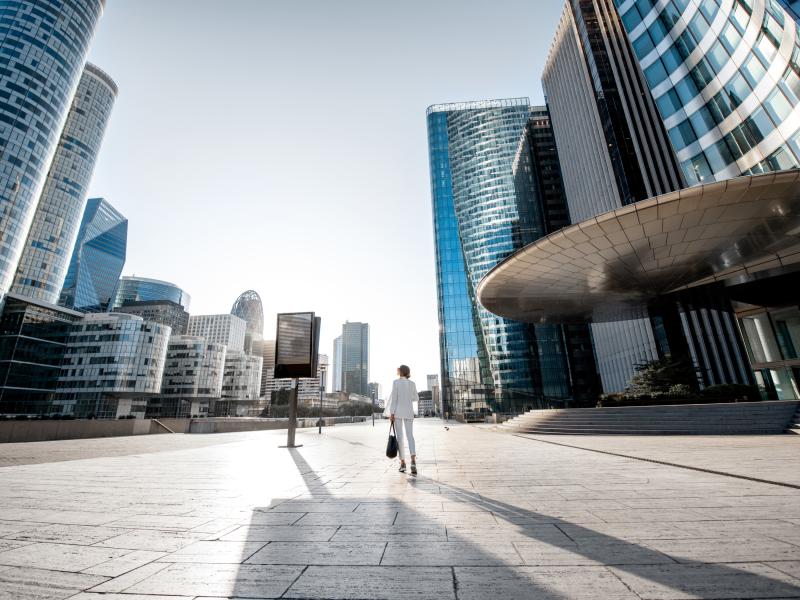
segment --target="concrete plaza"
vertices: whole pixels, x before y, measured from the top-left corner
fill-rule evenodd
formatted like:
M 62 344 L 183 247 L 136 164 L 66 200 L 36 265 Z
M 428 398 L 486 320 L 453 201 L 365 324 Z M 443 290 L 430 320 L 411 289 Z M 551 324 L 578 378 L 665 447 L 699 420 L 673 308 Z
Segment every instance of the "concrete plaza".
M 529 438 L 466 425 L 443 427 L 440 420 L 416 421 L 421 474 L 415 479 L 397 472 L 397 463 L 383 457 L 387 423 L 355 425 L 297 432 L 300 449 L 284 450 L 285 431 L 208 435 L 172 435 L 0 445 L 0 599 L 155 600 L 239 598 L 376 599 L 559 599 L 800 598 L 800 436 L 618 438 Z

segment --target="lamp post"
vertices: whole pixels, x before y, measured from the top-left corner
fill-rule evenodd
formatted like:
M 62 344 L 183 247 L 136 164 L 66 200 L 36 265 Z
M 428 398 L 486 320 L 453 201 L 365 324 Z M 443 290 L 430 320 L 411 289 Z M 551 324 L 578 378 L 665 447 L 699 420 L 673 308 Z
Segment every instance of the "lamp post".
M 320 365 L 320 405 L 318 427 L 318 434 L 322 434 L 323 405 L 324 396 L 325 390 L 325 381 L 326 365 Z
M 371 395 L 372 420 L 373 428 L 375 425 L 375 406 L 376 394 L 377 390 L 373 387 Z

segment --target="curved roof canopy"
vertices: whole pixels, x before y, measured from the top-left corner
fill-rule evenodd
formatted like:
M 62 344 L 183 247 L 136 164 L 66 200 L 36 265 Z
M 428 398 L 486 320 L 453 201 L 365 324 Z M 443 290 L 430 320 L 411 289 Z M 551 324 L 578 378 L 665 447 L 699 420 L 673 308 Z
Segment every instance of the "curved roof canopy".
M 234 303 L 231 310 L 231 314 L 239 317 L 246 321 L 247 332 L 263 335 L 263 310 L 261 298 L 257 292 L 253 290 L 247 290 L 240 295 Z
M 800 267 L 800 171 L 792 170 L 737 178 L 688 188 L 623 207 L 561 230 L 521 249 L 496 266 L 478 285 L 478 299 L 487 310 L 504 317 L 530 322 L 590 319 L 597 321 L 612 320 L 638 315 L 642 305 L 658 296 L 685 288 L 728 279 L 746 281 L 754 279 L 757 273 L 792 265 Z

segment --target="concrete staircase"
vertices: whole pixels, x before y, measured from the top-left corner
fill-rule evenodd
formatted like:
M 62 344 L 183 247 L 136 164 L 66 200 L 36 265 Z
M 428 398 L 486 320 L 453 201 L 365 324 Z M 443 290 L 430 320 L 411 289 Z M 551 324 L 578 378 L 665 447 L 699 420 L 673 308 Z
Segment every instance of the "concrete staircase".
M 683 435 L 768 434 L 781 434 L 792 428 L 795 433 L 800 433 L 800 401 L 771 401 L 721 404 L 666 405 L 633 407 L 545 410 L 533 410 L 499 425 L 496 429 L 507 432 L 564 435 Z
M 793 418 L 786 431 L 787 433 L 796 434 L 800 435 L 800 407 L 799 406 Z

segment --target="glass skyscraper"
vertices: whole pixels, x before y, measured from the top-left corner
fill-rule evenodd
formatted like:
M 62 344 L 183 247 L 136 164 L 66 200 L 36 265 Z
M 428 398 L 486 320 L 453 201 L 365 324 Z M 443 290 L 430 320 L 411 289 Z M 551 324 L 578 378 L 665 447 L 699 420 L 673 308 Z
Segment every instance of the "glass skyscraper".
M 517 198 L 517 204 L 522 224 L 519 228 L 523 244 L 527 245 L 570 224 L 559 158 L 549 113 L 546 107 L 531 107 L 529 119 L 522 134 L 512 170 Z M 593 406 L 600 390 L 600 383 L 595 362 L 590 327 L 584 323 L 553 324 L 539 323 L 534 325 L 531 333 L 535 346 L 533 382 L 544 404 L 562 406 Z
M 569 0 L 565 5 L 543 74 L 543 85 L 558 145 L 571 219 L 575 223 L 657 195 L 668 193 L 710 178 L 709 172 L 694 168 L 688 155 L 699 148 L 697 139 L 689 149 L 681 149 L 682 134 L 664 114 L 689 114 L 699 107 L 699 98 L 686 92 L 706 78 L 711 91 L 720 77 L 729 77 L 735 65 L 704 63 L 694 75 L 686 67 L 701 61 L 703 51 L 724 45 L 712 31 L 728 30 L 721 21 L 737 2 L 723 2 L 724 10 L 714 1 L 673 0 L 658 3 L 662 11 L 649 1 Z M 694 365 L 700 387 L 722 383 L 751 383 L 745 350 L 736 332 L 734 310 L 726 297 L 685 292 L 655 306 L 641 307 L 640 319 L 631 314 L 624 321 L 592 323 L 593 342 L 605 392 L 624 391 L 637 365 L 660 358 L 687 360 Z M 655 62 L 663 54 L 672 74 L 662 80 Z M 738 44 L 737 61 L 748 60 L 747 43 Z M 641 238 L 629 240 L 632 245 L 647 243 L 644 231 Z M 706 31 L 710 32 L 698 47 L 696 36 Z M 701 110 L 693 117 L 711 124 Z M 731 177 L 748 171 L 742 169 L 719 176 Z M 679 90 L 669 91 L 667 80 L 674 81 Z M 763 2 L 759 18 L 768 22 Z M 686 53 L 689 62 L 683 65 L 680 52 Z M 702 142 L 714 136 L 707 129 Z M 696 130 L 689 122 L 682 131 Z M 754 32 L 744 40 L 756 41 Z M 734 114 L 725 123 L 732 126 Z
M 83 69 L 89 45 L 103 8 L 104 0 L 5 0 L 0 5 L 0 143 L 3 150 L 0 161 L 0 303 L 10 289 L 71 103 Z
M 12 288 L 14 293 L 52 303 L 57 302 L 62 289 L 86 204 L 86 199 L 96 160 L 117 93 L 117 86 L 106 73 L 91 64 L 87 64 L 82 75 L 42 192 L 19 264 Z
M 341 365 L 342 391 L 367 396 L 369 395 L 369 324 L 360 322 L 347 322 L 342 326 L 341 359 Z
M 800 164 L 800 26 L 777 2 L 770 0 L 731 0 L 720 2 L 709 0 L 674 0 L 656 4 L 643 0 L 617 0 L 619 14 L 648 83 L 687 181 L 691 184 L 725 179 L 737 176 L 793 168 Z
M 115 290 L 110 311 L 122 306 L 127 301 L 139 301 L 168 300 L 179 304 L 188 310 L 190 306 L 191 299 L 190 295 L 174 284 L 165 281 L 135 276 L 125 276 L 120 278 Z
M 526 405 L 536 397 L 533 375 L 534 346 L 529 326 L 498 317 L 481 308 L 476 300 L 476 288 L 483 276 L 501 260 L 523 245 L 528 225 L 519 210 L 512 167 L 522 133 L 529 118 L 530 104 L 527 98 L 508 99 L 435 105 L 428 108 L 427 118 L 437 275 L 442 391 L 447 412 L 456 414 L 479 415 L 489 410 L 514 410 L 504 400 L 519 396 Z
M 93 198 L 87 202 L 59 300 L 60 305 L 86 312 L 103 312 L 108 308 L 125 262 L 126 256 L 128 220 L 103 198 Z

